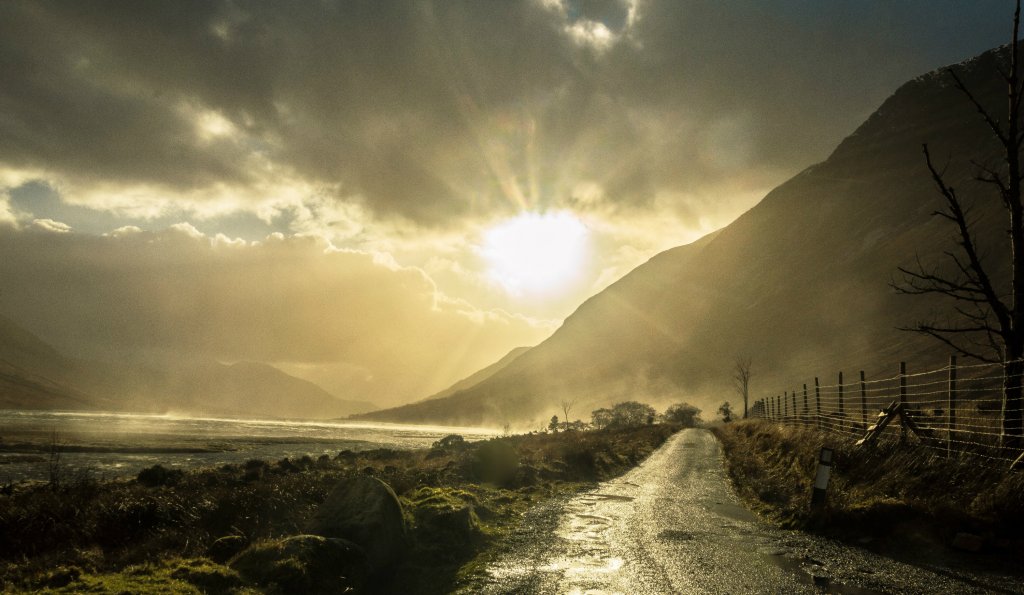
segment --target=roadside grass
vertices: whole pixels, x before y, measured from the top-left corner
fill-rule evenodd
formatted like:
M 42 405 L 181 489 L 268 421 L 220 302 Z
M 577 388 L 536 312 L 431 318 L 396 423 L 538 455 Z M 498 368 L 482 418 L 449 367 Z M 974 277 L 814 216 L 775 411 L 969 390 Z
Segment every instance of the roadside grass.
M 399 566 L 366 587 L 368 591 L 446 593 L 455 585 L 461 570 L 482 565 L 490 546 L 513 531 L 527 509 L 559 495 L 574 493 L 622 473 L 643 460 L 679 428 L 670 424 L 632 428 L 518 435 L 471 443 L 458 441 L 416 451 L 381 449 L 359 452 L 343 451 L 332 457 L 284 459 L 273 463 L 254 459 L 244 464 L 182 472 L 156 467 L 142 471 L 137 479 L 100 482 L 85 479 L 56 487 L 38 484 L 17 487 L 0 493 L 0 591 L 91 592 L 188 592 L 233 593 L 257 592 L 225 564 L 232 553 L 218 550 L 215 541 L 247 544 L 301 533 L 332 487 L 342 478 L 364 472 L 389 483 L 401 500 L 409 523 L 411 547 Z M 452 523 L 445 514 L 465 514 L 465 523 Z
M 911 540 L 949 545 L 960 532 L 981 536 L 988 551 L 1021 556 L 1024 552 L 1024 474 L 1007 471 L 1008 465 L 986 465 L 969 456 L 946 458 L 943 453 L 918 445 L 912 437 L 906 445 L 890 440 L 866 449 L 855 448 L 853 440 L 813 430 L 789 427 L 756 420 L 717 425 L 711 428 L 723 445 L 729 474 L 739 494 L 756 510 L 784 527 L 809 530 L 852 541 L 897 547 Z M 824 509 L 813 512 L 809 506 L 819 451 L 823 445 L 834 449 L 831 480 Z

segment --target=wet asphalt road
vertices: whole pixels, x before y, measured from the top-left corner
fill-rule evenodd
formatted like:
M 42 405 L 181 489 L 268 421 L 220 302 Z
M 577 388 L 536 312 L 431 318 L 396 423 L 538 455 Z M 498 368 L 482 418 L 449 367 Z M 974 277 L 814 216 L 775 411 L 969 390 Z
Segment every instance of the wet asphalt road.
M 1024 585 L 1014 578 L 995 575 L 973 575 L 937 566 L 925 567 L 906 564 L 830 540 L 768 526 L 742 507 L 730 487 L 717 440 L 707 430 L 686 430 L 676 435 L 638 467 L 618 479 L 600 484 L 596 489 L 562 501 L 551 502 L 528 513 L 518 533 L 502 545 L 502 554 L 488 568 L 467 580 L 461 593 L 578 593 L 583 594 L 744 593 L 1024 593 Z

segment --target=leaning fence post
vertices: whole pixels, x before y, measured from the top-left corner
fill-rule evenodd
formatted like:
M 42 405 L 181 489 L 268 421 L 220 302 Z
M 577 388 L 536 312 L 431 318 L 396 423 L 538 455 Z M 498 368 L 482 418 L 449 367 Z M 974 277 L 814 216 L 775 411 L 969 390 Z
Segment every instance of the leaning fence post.
M 956 423 L 957 391 L 957 359 L 955 355 L 951 355 L 949 361 L 948 388 L 948 420 L 947 443 L 947 456 L 952 456 L 954 449 L 954 435 Z
M 815 377 L 814 382 L 815 387 L 816 403 L 816 424 L 819 430 L 821 427 L 821 401 L 819 380 L 818 377 Z
M 868 427 L 868 413 L 866 389 L 865 373 L 861 369 L 860 374 L 861 402 L 862 416 L 865 429 Z
M 901 424 L 900 435 L 900 443 L 906 442 L 907 437 L 907 429 L 905 421 L 906 412 L 907 396 L 906 367 L 906 362 L 900 362 L 899 367 L 899 398 L 901 410 L 900 420 Z

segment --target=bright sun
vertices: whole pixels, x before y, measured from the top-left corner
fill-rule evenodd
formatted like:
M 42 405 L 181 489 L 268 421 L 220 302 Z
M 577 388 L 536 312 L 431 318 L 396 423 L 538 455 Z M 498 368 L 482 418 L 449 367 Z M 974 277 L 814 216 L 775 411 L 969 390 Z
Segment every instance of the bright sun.
M 488 275 L 512 294 L 529 294 L 549 293 L 565 287 L 579 275 L 587 254 L 587 229 L 580 220 L 568 212 L 540 213 L 525 212 L 513 218 L 501 222 L 485 232 L 482 254 L 488 263 Z

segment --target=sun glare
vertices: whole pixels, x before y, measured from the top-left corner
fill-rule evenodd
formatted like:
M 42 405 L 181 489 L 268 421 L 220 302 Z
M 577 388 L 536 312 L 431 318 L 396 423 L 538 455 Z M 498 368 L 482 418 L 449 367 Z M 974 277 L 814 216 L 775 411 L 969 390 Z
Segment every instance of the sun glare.
M 580 220 L 568 212 L 540 213 L 526 212 L 498 224 L 485 232 L 482 253 L 487 263 L 489 276 L 512 294 L 537 294 L 554 292 L 566 286 L 579 275 L 587 254 L 587 229 Z

